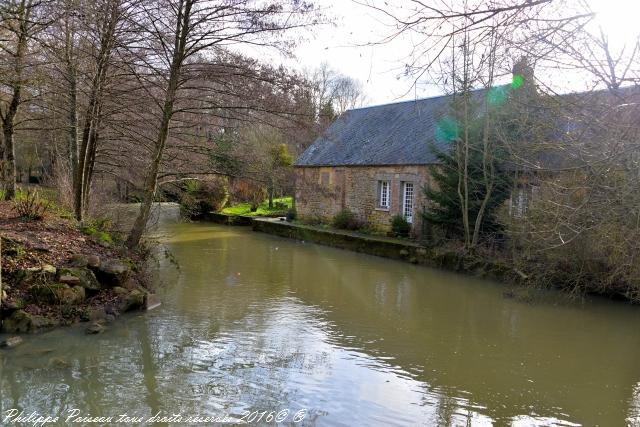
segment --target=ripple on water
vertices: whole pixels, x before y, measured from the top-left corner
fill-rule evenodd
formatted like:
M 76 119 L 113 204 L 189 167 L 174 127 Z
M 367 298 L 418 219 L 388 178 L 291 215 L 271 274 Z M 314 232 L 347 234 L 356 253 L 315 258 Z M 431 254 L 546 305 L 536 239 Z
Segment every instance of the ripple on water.
M 81 328 L 60 330 L 28 339 L 18 349 L 0 353 L 0 409 L 16 406 L 47 413 L 60 412 L 72 406 L 94 415 L 125 411 L 141 415 L 163 411 L 208 415 L 227 413 L 240 417 L 247 410 L 308 410 L 307 425 L 335 426 L 496 425 L 622 425 L 640 415 L 640 379 L 630 374 L 636 371 L 640 336 L 638 311 L 599 303 L 571 306 L 517 304 L 502 297 L 502 288 L 494 284 L 369 256 L 284 240 L 239 229 L 197 224 L 183 224 L 164 229 L 167 247 L 180 269 L 160 255 L 156 273 L 164 305 L 146 315 L 126 316 L 98 337 L 86 337 Z

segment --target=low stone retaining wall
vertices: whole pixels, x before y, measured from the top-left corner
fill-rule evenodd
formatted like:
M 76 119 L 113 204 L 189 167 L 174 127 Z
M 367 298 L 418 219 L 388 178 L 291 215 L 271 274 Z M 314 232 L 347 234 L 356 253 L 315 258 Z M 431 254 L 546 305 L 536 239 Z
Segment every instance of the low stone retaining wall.
M 468 274 L 479 277 L 511 283 L 521 283 L 526 281 L 527 277 L 517 270 L 506 264 L 493 260 L 488 260 L 454 251 L 440 248 L 430 248 L 411 241 L 391 238 L 365 235 L 351 232 L 332 229 L 328 230 L 313 226 L 294 224 L 279 219 L 267 218 L 257 218 L 233 216 L 211 213 L 206 219 L 219 224 L 251 226 L 253 230 L 287 238 L 319 244 L 352 251 L 456 272 Z
M 358 252 L 456 272 L 470 274 L 474 276 L 510 283 L 522 283 L 528 278 L 510 266 L 495 260 L 488 260 L 475 256 L 467 255 L 454 251 L 437 248 L 429 248 L 413 242 L 397 239 L 364 235 L 336 230 L 324 230 L 317 227 L 294 224 L 283 221 L 254 218 L 252 223 L 254 231 L 263 232 L 283 237 L 295 239 Z
M 427 249 L 415 243 L 392 239 L 380 238 L 373 236 L 368 236 L 334 230 L 325 230 L 315 227 L 288 223 L 284 221 L 254 218 L 252 225 L 254 230 L 293 239 L 312 242 L 320 244 L 393 259 L 410 261 L 416 263 L 424 260 L 427 253 Z
M 210 212 L 205 215 L 202 219 L 206 221 L 213 222 L 218 224 L 240 226 L 251 226 L 253 218 L 248 216 L 226 215 L 226 214 Z

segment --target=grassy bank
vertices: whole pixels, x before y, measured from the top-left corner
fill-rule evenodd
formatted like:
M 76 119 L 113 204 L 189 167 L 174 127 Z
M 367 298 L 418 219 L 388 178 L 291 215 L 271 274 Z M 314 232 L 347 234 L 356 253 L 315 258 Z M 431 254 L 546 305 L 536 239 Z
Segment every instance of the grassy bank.
M 292 197 L 285 197 L 281 198 L 273 199 L 273 208 L 268 208 L 268 199 L 261 203 L 255 211 L 251 211 L 251 203 L 241 203 L 223 209 L 221 212 L 226 215 L 239 216 L 253 216 L 270 217 L 285 216 L 287 212 L 292 206 Z

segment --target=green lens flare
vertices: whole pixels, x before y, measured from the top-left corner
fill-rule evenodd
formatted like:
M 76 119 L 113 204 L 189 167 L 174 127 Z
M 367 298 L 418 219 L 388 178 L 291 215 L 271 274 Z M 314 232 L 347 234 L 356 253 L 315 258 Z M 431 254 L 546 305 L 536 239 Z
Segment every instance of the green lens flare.
M 457 139 L 459 135 L 459 128 L 458 124 L 456 120 L 450 117 L 443 117 L 438 123 L 435 132 L 436 139 L 441 142 L 451 142 Z
M 515 74 L 513 77 L 511 85 L 512 89 L 518 89 L 523 86 L 525 80 L 523 76 L 518 74 Z

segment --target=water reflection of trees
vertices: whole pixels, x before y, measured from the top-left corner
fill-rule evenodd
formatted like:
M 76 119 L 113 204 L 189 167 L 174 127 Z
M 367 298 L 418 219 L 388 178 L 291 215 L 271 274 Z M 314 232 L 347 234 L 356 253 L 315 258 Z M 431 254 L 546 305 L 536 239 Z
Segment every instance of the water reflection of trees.
M 639 314 L 620 305 L 597 304 L 587 307 L 525 304 L 502 298 L 502 289 L 465 277 L 375 258 L 364 261 L 361 255 L 315 247 L 299 248 L 291 254 L 295 270 L 291 281 L 299 297 L 306 303 L 333 307 L 325 314 L 339 332 L 333 337 L 341 344 L 360 348 L 373 356 L 392 356 L 393 361 L 422 381 L 487 408 L 482 411 L 494 419 L 505 420 L 534 411 L 559 416 L 564 412 L 585 422 L 599 421 L 606 423 L 626 412 L 625 404 L 635 376 L 629 376 L 628 369 L 634 367 L 640 354 L 640 335 L 630 327 L 638 321 Z M 466 410 L 469 405 L 463 399 L 459 409 Z
M 420 393 L 406 395 L 423 406 L 423 420 L 442 425 L 467 423 L 483 414 L 501 422 L 534 411 L 551 417 L 562 410 L 584 422 L 606 424 L 623 421 L 620 414 L 638 413 L 637 369 L 640 338 L 631 325 L 637 324 L 638 316 L 617 305 L 612 309 L 598 305 L 585 309 L 544 305 L 531 306 L 501 298 L 501 289 L 469 279 L 391 261 L 239 231 L 210 232 L 210 227 L 186 226 L 184 238 L 171 242 L 171 249 L 182 267 L 175 284 L 165 289 L 163 312 L 126 318 L 101 337 L 54 335 L 51 341 L 56 353 L 42 357 L 30 355 L 26 346 L 23 360 L 0 355 L 0 409 L 17 406 L 58 413 L 74 405 L 90 413 L 125 412 L 148 416 L 160 411 L 239 414 L 250 409 L 318 407 L 327 409 L 331 405 L 309 399 L 349 398 L 359 391 L 326 390 L 347 383 L 335 378 L 336 372 L 365 364 L 367 370 L 380 372 L 383 378 L 394 376 L 399 384 L 421 387 Z M 70 364 L 66 367 L 51 367 L 46 359 L 60 356 Z M 323 419 L 323 414 L 315 411 L 312 415 Z M 57 385 L 67 388 L 50 392 Z M 52 343 L 64 339 L 64 346 Z

